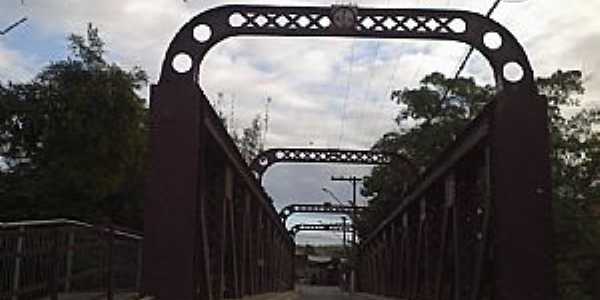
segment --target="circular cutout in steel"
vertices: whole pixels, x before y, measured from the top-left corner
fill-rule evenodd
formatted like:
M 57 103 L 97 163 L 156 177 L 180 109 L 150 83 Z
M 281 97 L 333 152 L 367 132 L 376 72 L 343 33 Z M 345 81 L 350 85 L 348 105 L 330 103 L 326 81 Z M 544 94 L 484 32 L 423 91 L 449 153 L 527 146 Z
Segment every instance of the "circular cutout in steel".
M 265 157 L 261 157 L 258 162 L 260 162 L 258 163 L 262 166 L 267 166 L 269 162 L 267 158 Z
M 331 24 L 331 19 L 330 21 L 329 17 L 325 16 L 321 18 L 318 23 L 323 27 L 326 28 L 330 26 Z
M 483 42 L 486 47 L 490 49 L 495 50 L 499 49 L 502 45 L 502 37 L 499 33 L 495 32 L 486 32 L 483 36 Z
M 229 25 L 236 28 L 240 27 L 247 22 L 247 19 L 239 13 L 235 13 L 229 16 Z
M 285 156 L 284 152 L 282 151 L 277 151 L 275 155 L 277 159 L 283 159 Z
M 462 33 L 466 32 L 467 28 L 467 24 L 466 23 L 463 19 L 459 18 L 454 18 L 448 25 L 448 26 L 453 32 L 458 33 Z
M 516 62 L 512 62 L 506 63 L 503 68 L 503 75 L 506 80 L 514 83 L 519 81 L 523 78 L 524 74 L 524 71 L 521 65 Z
M 184 52 L 180 52 L 173 57 L 172 64 L 173 69 L 178 73 L 185 73 L 191 70 L 192 64 L 192 59 L 190 55 Z
M 194 39 L 202 43 L 207 41 L 211 38 L 212 34 L 212 30 L 211 30 L 210 26 L 209 26 L 205 24 L 200 24 L 194 28 L 193 33 Z

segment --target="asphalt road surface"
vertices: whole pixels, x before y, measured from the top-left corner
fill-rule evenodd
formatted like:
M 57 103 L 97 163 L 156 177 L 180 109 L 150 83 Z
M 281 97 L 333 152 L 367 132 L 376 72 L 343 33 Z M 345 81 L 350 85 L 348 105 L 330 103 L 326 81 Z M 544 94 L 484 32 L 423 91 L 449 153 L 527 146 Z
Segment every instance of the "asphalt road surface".
M 362 297 L 358 295 L 355 295 L 340 291 L 340 289 L 336 287 L 324 286 L 300 286 L 296 288 L 300 295 L 300 300 L 373 300 L 370 298 Z

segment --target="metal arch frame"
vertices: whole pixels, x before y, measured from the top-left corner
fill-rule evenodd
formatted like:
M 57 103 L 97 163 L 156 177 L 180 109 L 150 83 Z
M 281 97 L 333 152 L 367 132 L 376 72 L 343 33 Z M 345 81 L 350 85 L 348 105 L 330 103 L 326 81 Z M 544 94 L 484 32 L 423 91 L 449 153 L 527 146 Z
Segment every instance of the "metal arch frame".
M 344 226 L 348 232 L 354 232 L 354 227 L 350 224 L 345 224 L 345 227 L 343 223 L 333 223 L 329 224 L 297 224 L 293 226 L 288 232 L 289 232 L 291 236 L 295 236 L 298 232 L 303 231 L 344 231 Z
M 417 166 L 409 159 L 405 156 L 399 153 L 367 150 L 353 150 L 322 148 L 273 148 L 262 152 L 251 162 L 250 168 L 254 173 L 257 178 L 261 179 L 268 168 L 277 163 L 291 162 L 296 163 L 339 163 L 369 165 L 380 165 L 392 163 L 394 160 L 401 161 L 407 165 L 416 176 L 419 172 Z
M 212 47 L 227 38 L 235 36 L 296 36 L 374 38 L 387 39 L 423 39 L 457 41 L 471 45 L 485 56 L 493 69 L 498 89 L 514 91 L 535 90 L 533 71 L 523 48 L 513 35 L 506 28 L 489 18 L 477 13 L 458 10 L 410 9 L 382 9 L 339 6 L 325 7 L 313 7 L 229 5 L 214 8 L 199 14 L 183 26 L 172 41 L 167 51 L 162 67 L 159 84 L 177 83 L 196 86 L 199 81 L 200 66 L 205 56 Z M 517 63 L 522 69 L 522 78 L 516 81 L 511 81 L 504 76 L 504 68 L 510 63 Z M 488 47 L 484 44 L 484 35 L 490 33 L 497 33 L 503 43 L 496 49 Z M 173 63 L 178 55 L 182 55 L 181 60 L 187 64 L 187 68 L 179 71 L 175 70 Z M 208 37 L 201 35 L 209 31 Z
M 292 204 L 285 207 L 280 210 L 279 215 L 283 222 L 285 223 L 290 216 L 295 213 L 308 213 L 331 214 L 351 214 L 355 211 L 359 213 L 366 211 L 368 208 L 364 206 L 355 206 L 357 207 L 349 206 L 336 205 L 314 204 Z

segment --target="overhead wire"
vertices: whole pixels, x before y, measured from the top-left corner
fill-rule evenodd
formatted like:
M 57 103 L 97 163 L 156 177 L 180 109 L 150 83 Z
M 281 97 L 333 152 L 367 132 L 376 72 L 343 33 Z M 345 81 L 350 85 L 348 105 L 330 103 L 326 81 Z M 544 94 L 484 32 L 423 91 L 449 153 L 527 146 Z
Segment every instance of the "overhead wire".
M 350 89 L 353 75 L 353 71 L 355 60 L 355 54 L 356 40 L 352 40 L 351 45 L 351 57 L 347 81 L 346 89 L 344 99 L 342 105 L 342 114 L 340 123 L 340 127 L 337 146 L 339 149 L 342 145 L 343 139 L 345 132 L 345 124 L 347 120 L 347 105 L 349 100 L 350 94 Z M 360 6 L 360 0 L 357 0 L 355 4 L 356 6 Z
M 474 51 L 474 46 L 470 46 L 468 50 L 461 61 L 453 77 L 454 81 L 458 79 L 460 75 L 465 68 L 468 61 L 472 55 Z M 493 4 L 487 12 L 485 16 L 489 18 L 503 0 L 494 0 Z M 441 97 L 441 102 L 442 102 L 446 101 L 448 96 L 449 96 L 450 91 L 450 87 L 447 87 L 444 92 L 442 99 Z
M 350 94 L 353 70 L 354 66 L 355 54 L 355 43 L 353 40 L 351 46 L 350 52 L 351 50 L 350 57 L 350 63 L 348 69 L 348 73 L 346 86 L 344 94 L 344 98 L 342 104 L 342 112 L 339 131 L 337 147 L 340 148 L 341 146 L 344 134 L 346 118 L 347 118 L 347 104 L 349 100 Z

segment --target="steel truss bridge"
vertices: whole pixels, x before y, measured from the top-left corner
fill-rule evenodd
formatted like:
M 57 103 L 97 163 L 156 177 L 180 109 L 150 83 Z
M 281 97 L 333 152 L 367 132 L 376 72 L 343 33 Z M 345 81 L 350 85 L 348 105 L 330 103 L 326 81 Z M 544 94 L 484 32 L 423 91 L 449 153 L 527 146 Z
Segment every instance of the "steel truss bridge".
M 188 21 L 173 38 L 166 53 L 158 83 L 151 87 L 150 165 L 144 210 L 144 228 L 139 282 L 132 280 L 128 287 L 158 299 L 204 300 L 234 298 L 293 289 L 294 242 L 256 176 L 276 160 L 295 159 L 290 153 L 278 158 L 276 150 L 259 159 L 253 170 L 247 166 L 198 83 L 201 76 L 199 70 L 209 50 L 227 38 L 246 36 L 326 37 L 439 40 L 460 42 L 472 46 L 487 59 L 495 75 L 497 93 L 483 111 L 419 177 L 410 191 L 366 239 L 358 244 L 357 291 L 408 299 L 461 299 L 540 300 L 555 299 L 552 241 L 552 222 L 547 101 L 536 92 L 533 70 L 521 45 L 505 27 L 477 13 L 456 10 L 382 9 L 339 6 L 327 7 L 302 7 L 229 5 L 206 10 Z M 8 254 L 2 257 L 0 272 L 13 272 L 17 267 L 24 270 L 28 255 L 27 227 L 17 227 L 3 245 Z M 43 287 L 37 295 L 57 297 L 66 288 L 63 273 L 56 271 L 51 276 L 54 280 L 34 283 Z M 109 271 L 103 272 L 107 298 L 112 300 L 113 290 L 126 289 Z M 2 298 L 25 294 L 24 282 L 2 285 Z M 63 235 L 55 235 L 49 243 L 48 254 L 61 254 Z M 51 256 L 57 259 L 42 260 L 38 263 L 54 271 L 61 256 Z M 357 155 L 361 162 L 387 162 L 388 156 L 364 157 Z M 500 38 L 501 45 L 487 45 L 484 40 L 490 35 Z M 102 236 L 117 238 L 114 231 L 101 229 Z M 134 247 L 141 238 L 125 236 Z M 302 159 L 317 161 L 322 158 L 309 154 Z M 112 262 L 105 270 L 114 270 Z M 106 258 L 115 253 L 107 250 Z

